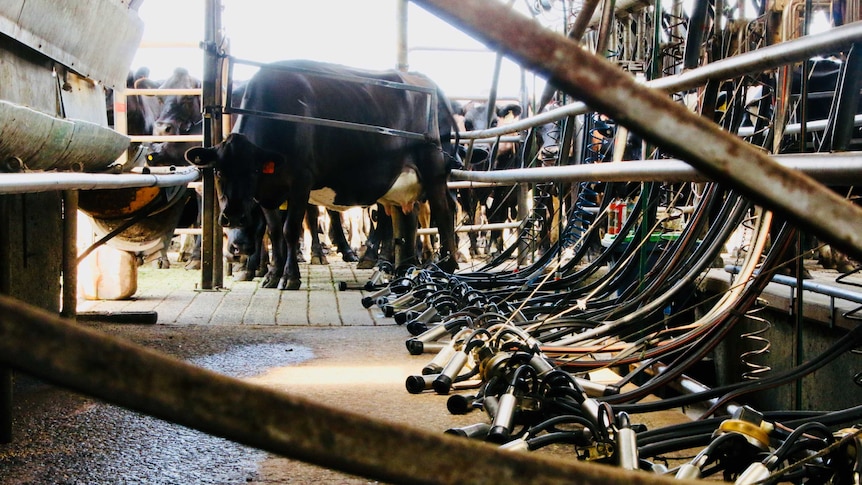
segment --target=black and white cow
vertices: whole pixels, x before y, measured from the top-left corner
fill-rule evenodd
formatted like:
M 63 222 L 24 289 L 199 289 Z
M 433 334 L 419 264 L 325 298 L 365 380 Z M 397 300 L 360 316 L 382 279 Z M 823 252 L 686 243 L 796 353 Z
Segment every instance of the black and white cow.
M 437 86 L 424 76 L 393 71 L 374 72 L 309 61 L 287 61 L 265 66 L 248 82 L 241 108 L 258 114 L 241 114 L 230 137 L 216 147 L 190 149 L 186 159 L 198 165 L 213 165 L 223 227 L 244 226 L 256 202 L 264 209 L 274 250 L 274 270 L 264 279 L 263 286 L 297 290 L 301 284 L 297 255 L 303 217 L 309 202 L 336 210 L 382 202 L 394 220 L 396 241 L 404 241 L 396 250 L 396 264 L 415 264 L 415 218 L 411 217 L 416 200 L 427 197 L 441 237 L 440 268 L 455 271 L 454 221 L 446 184 L 450 169 L 458 164 L 450 143 L 453 121 L 450 105 Z M 336 126 L 320 119 L 383 128 L 374 131 Z M 281 229 L 274 211 L 287 200 L 288 217 Z M 286 241 L 286 254 L 276 251 L 282 238 Z M 418 139 L 405 133 L 419 133 Z

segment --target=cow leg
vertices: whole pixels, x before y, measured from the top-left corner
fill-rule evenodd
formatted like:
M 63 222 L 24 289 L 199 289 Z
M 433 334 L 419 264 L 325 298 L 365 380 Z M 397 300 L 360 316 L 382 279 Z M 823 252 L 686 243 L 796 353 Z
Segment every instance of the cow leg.
M 477 202 L 478 198 L 474 195 L 474 189 L 465 189 L 461 192 L 460 199 L 464 214 L 463 223 L 469 226 L 475 225 L 479 219 L 477 213 L 479 208 Z M 471 257 L 476 257 L 478 254 L 478 239 L 476 231 L 471 231 L 468 233 L 469 243 L 469 252 Z
M 283 218 L 279 210 L 263 209 L 264 216 L 266 221 L 267 231 L 271 242 L 273 263 L 265 275 L 261 284 L 265 288 L 273 288 L 277 287 L 285 269 L 287 258 L 287 247 L 283 225 Z
M 159 256 L 157 259 L 157 267 L 161 269 L 169 269 L 171 265 L 168 254 L 171 243 L 173 236 L 173 231 L 167 231 L 162 237 L 162 242 L 161 246 L 159 250 Z
M 297 258 L 299 250 L 299 240 L 302 234 L 302 223 L 308 212 L 308 192 L 296 191 L 290 199 L 288 203 L 287 217 L 284 223 L 283 232 L 286 249 L 283 271 L 277 287 L 281 290 L 298 290 L 301 285 L 301 275 Z
M 343 261 L 348 262 L 354 262 L 359 261 L 346 238 L 344 228 L 342 217 L 342 213 L 332 210 L 327 210 L 330 218 L 330 238 L 336 246 L 338 251 L 342 254 Z
M 458 263 L 456 260 L 457 249 L 455 241 L 454 220 L 453 209 L 449 202 L 449 193 L 445 182 L 431 185 L 427 189 L 428 200 L 430 205 L 431 213 L 437 228 L 440 241 L 440 257 L 437 265 L 441 270 L 452 273 L 458 269 Z
M 416 256 L 415 245 L 416 237 L 417 219 L 415 207 L 410 213 L 405 214 L 397 207 L 393 206 L 390 211 L 393 230 L 394 241 L 393 245 L 394 251 L 394 262 L 396 270 L 412 266 L 417 266 L 419 262 Z
M 322 247 L 319 236 L 320 232 L 320 221 L 319 223 L 320 212 L 318 206 L 307 203 L 306 216 L 306 221 L 311 237 L 310 264 L 315 265 L 327 265 L 328 261 Z
M 488 211 L 487 218 L 489 223 L 502 223 L 507 222 L 509 209 L 511 204 L 510 200 L 515 196 L 509 188 L 498 188 L 493 191 L 493 201 Z M 500 254 L 503 250 L 503 231 L 499 229 L 490 230 L 489 254 Z
M 379 232 L 376 227 L 372 227 L 364 245 L 365 248 L 357 264 L 357 269 L 373 269 L 378 260 L 378 255 L 380 243 L 378 235 Z
M 380 259 L 388 261 L 393 261 L 393 250 L 392 246 L 393 232 L 392 220 L 390 216 L 386 214 L 382 205 L 378 204 L 375 210 L 375 215 L 371 218 L 376 220 L 376 224 L 370 232 L 369 236 L 366 242 L 366 250 L 359 262 L 357 269 L 373 269 Z
M 263 245 L 263 235 L 256 235 L 254 252 L 248 255 L 245 259 L 243 271 L 239 272 L 235 278 L 235 280 L 242 281 L 251 281 L 257 274 L 258 268 L 261 266 L 262 254 L 266 249 Z
M 395 226 L 393 217 L 386 213 L 381 205 L 378 211 L 378 235 L 379 243 L 378 260 L 382 260 L 390 262 L 395 262 Z M 396 208 L 393 210 L 397 211 L 401 209 Z
M 432 237 L 430 234 L 426 234 L 420 237 L 422 246 L 421 259 L 424 262 L 429 262 L 433 260 L 434 254 L 434 249 Z M 419 227 L 427 229 L 431 227 L 431 220 L 430 207 L 427 202 L 423 202 L 418 205 L 418 215 Z

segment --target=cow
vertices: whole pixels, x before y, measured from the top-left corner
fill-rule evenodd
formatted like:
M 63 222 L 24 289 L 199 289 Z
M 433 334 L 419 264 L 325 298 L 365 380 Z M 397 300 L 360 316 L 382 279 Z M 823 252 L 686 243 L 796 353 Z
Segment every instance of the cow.
M 202 135 L 202 113 L 200 95 L 169 95 L 161 97 L 146 97 L 160 100 L 160 109 L 152 125 L 151 134 L 156 136 L 177 135 Z M 187 149 L 200 144 L 196 142 L 160 142 L 151 145 L 146 158 L 148 166 L 173 166 L 186 164 L 184 154 Z M 186 68 L 176 68 L 170 77 L 159 85 L 159 89 L 200 89 L 201 81 L 191 76 Z M 200 225 L 200 194 L 190 188 L 191 195 L 186 212 L 194 215 L 189 220 L 181 223 L 182 226 L 191 225 Z M 170 268 L 170 263 L 166 253 L 173 236 L 172 231 L 164 235 L 165 239 L 158 262 L 159 268 Z M 199 236 L 185 268 L 189 269 L 200 269 L 200 255 Z
M 155 121 L 161 110 L 161 101 L 157 96 L 127 95 L 125 101 L 126 135 L 150 135 Z M 153 82 L 146 78 L 140 77 L 140 68 L 138 72 L 128 71 L 126 82 L 126 89 L 148 89 L 153 87 Z M 109 88 L 105 90 L 108 122 L 111 127 L 116 125 L 114 109 L 114 91 Z M 122 169 L 127 170 L 133 166 L 135 162 L 139 161 L 138 154 L 141 144 L 136 142 L 130 144 L 127 151 L 129 163 Z
M 156 136 L 185 135 L 201 135 L 203 120 L 200 95 L 169 95 L 164 97 L 162 107 L 153 125 L 152 134 Z M 186 150 L 200 144 L 199 142 L 190 142 L 162 142 L 153 144 L 148 158 L 148 164 L 152 166 L 162 166 L 181 165 L 186 163 L 184 156 Z M 201 89 L 201 81 L 190 75 L 188 70 L 184 68 L 176 68 L 171 76 L 158 87 L 162 89 Z
M 182 135 L 202 135 L 202 113 L 200 97 L 196 95 L 170 95 L 165 98 L 163 108 L 154 123 L 153 135 L 159 136 Z M 196 142 L 164 142 L 153 145 L 148 160 L 149 164 L 156 166 L 186 164 L 185 151 L 200 144 Z M 328 264 L 318 238 L 317 207 L 309 205 L 307 223 L 312 236 L 311 264 Z M 186 68 L 177 68 L 171 77 L 162 84 L 160 88 L 200 89 L 201 82 L 190 75 Z M 358 259 L 344 238 L 338 213 L 329 213 L 333 220 L 333 230 L 334 240 L 344 260 L 350 262 Z M 190 261 L 187 267 L 196 269 L 200 267 L 200 238 L 196 238 L 195 248 L 192 252 Z M 237 84 L 233 89 L 233 98 L 241 98 L 245 89 L 245 84 Z M 250 236 L 243 234 L 228 235 L 229 239 L 245 238 Z M 254 264 L 257 254 L 243 254 L 247 256 L 253 256 L 249 260 Z M 261 246 L 262 242 L 258 241 L 246 247 Z M 201 204 L 200 193 L 196 200 Z
M 477 224 L 481 219 L 481 212 L 484 207 L 488 222 L 495 223 L 505 222 L 516 211 L 517 195 L 511 186 L 465 189 L 459 192 L 461 206 L 465 214 L 464 220 L 468 225 Z M 461 113 L 463 121 L 463 131 L 481 130 L 511 123 L 518 120 L 522 112 L 520 104 L 514 103 L 500 104 L 489 112 L 487 104 L 470 102 L 464 105 Z M 521 167 L 521 160 L 517 145 L 510 142 L 502 142 L 495 145 L 475 144 L 467 165 L 469 170 L 495 170 L 517 168 Z M 500 253 L 503 249 L 502 230 L 491 230 L 489 241 L 489 249 Z M 477 233 L 471 232 L 469 237 L 470 241 L 470 255 L 475 256 L 479 253 Z
M 216 147 L 189 149 L 185 158 L 199 166 L 213 166 L 220 207 L 219 220 L 225 228 L 245 225 L 256 202 L 263 208 L 274 248 L 286 240 L 286 252 L 274 251 L 274 268 L 263 280 L 264 287 L 294 290 L 302 286 L 297 257 L 302 220 L 309 202 L 335 210 L 381 202 L 392 219 L 396 241 L 396 265 L 416 264 L 414 246 L 403 242 L 415 240 L 416 223 L 413 217 L 415 201 L 427 197 L 441 238 L 439 267 L 445 271 L 456 271 L 453 214 L 446 185 L 450 169 L 460 165 L 450 139 L 454 121 L 449 103 L 439 88 L 427 76 L 390 71 L 367 71 L 311 61 L 284 61 L 263 66 L 248 83 L 241 106 L 246 114 L 240 114 L 232 134 Z M 273 212 L 286 200 L 289 213 L 282 228 Z
M 251 219 L 245 226 L 226 231 L 227 241 L 224 249 L 226 261 L 232 271 L 234 279 L 238 281 L 250 281 L 256 276 L 263 276 L 268 266 L 269 260 L 269 254 L 266 246 L 265 235 L 267 226 L 263 212 L 258 205 L 252 211 L 250 215 Z M 262 270 L 263 274 L 257 274 Z M 236 269 L 232 269 L 237 265 Z

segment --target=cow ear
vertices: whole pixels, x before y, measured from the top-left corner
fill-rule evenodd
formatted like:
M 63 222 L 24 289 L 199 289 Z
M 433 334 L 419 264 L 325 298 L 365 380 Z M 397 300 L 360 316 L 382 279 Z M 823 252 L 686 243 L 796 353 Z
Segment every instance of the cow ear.
M 520 105 L 516 103 L 511 103 L 499 108 L 497 112 L 499 118 L 504 118 L 511 112 L 514 117 L 518 117 L 522 114 L 522 109 Z
M 216 150 L 214 148 L 198 147 L 189 148 L 185 153 L 185 157 L 187 161 L 197 166 L 207 166 L 212 164 L 217 158 Z

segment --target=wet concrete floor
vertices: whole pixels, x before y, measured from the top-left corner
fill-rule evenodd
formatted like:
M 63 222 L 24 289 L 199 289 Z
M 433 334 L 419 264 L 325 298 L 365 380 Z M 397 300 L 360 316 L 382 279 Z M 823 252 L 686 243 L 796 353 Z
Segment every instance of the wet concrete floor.
M 339 281 L 358 288 L 370 277 L 371 271 L 356 270 L 354 265 L 334 262 L 328 266 L 305 266 L 303 289 L 290 293 L 258 287 L 258 282 L 233 282 L 227 277 L 224 291 L 196 291 L 200 272 L 183 270 L 179 265 L 169 270 L 142 268 L 135 297 L 126 301 L 80 301 L 79 312 L 158 311 L 157 325 L 79 323 L 189 361 L 206 368 L 357 413 L 434 432 L 486 421 L 484 414 L 451 415 L 446 409 L 446 397 L 431 393 L 412 395 L 405 391 L 405 378 L 419 373 L 431 356 L 409 356 L 403 343 L 409 336 L 406 330 L 374 309 L 366 310 L 359 304 L 364 292 L 358 290 L 338 291 Z M 13 443 L 0 445 L 0 484 L 105 484 L 132 483 L 173 484 L 374 483 L 367 479 L 343 474 L 275 455 L 152 418 L 36 381 L 24 375 L 15 375 Z M 657 420 L 679 420 L 677 413 Z M 551 450 L 565 455 L 567 450 Z
M 158 311 L 157 325 L 79 323 L 189 361 L 196 365 L 357 412 L 439 433 L 451 426 L 475 423 L 479 417 L 453 417 L 445 410 L 445 396 L 408 394 L 403 386 L 407 375 L 418 373 L 429 358 L 409 356 L 404 346 L 407 330 L 360 306 L 362 291 L 337 291 L 337 282 L 346 281 L 354 287 L 363 284 L 371 274 L 340 262 L 326 267 L 312 267 L 307 273 L 303 291 L 290 293 L 258 288 L 258 282 L 225 282 L 230 291 L 195 292 L 200 272 L 180 269 L 160 270 L 141 268 L 138 293 L 130 301 L 80 302 L 78 312 Z M 0 445 L 0 484 L 100 484 L 133 483 L 183 484 L 288 483 L 373 483 L 365 478 L 354 477 L 277 456 L 104 403 L 16 374 L 14 388 L 13 443 Z M 229 322 L 223 314 L 235 315 Z

